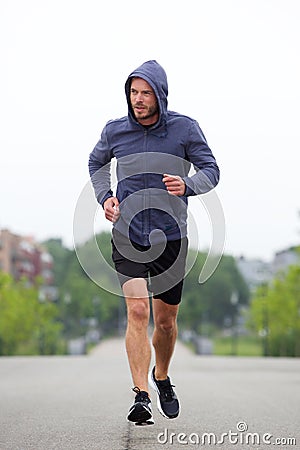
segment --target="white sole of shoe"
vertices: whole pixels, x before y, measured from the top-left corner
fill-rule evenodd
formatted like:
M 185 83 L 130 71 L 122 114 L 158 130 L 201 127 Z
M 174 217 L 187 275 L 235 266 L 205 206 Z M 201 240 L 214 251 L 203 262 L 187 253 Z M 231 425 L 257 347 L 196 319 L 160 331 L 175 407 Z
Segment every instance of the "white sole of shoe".
M 161 415 L 166 418 L 168 419 L 172 419 L 165 414 L 161 406 L 160 400 L 158 387 L 157 387 L 152 374 L 152 370 L 151 370 L 148 375 L 148 380 L 149 384 L 154 391 L 156 392 L 157 398 L 157 408 Z M 180 405 L 179 403 L 179 407 L 180 409 Z M 178 417 L 177 415 L 175 418 Z
M 135 411 L 131 410 L 128 415 L 126 419 L 130 422 L 139 423 L 145 423 L 152 420 L 152 413 L 151 406 L 150 404 L 149 409 L 141 407 L 140 407 L 138 411 Z

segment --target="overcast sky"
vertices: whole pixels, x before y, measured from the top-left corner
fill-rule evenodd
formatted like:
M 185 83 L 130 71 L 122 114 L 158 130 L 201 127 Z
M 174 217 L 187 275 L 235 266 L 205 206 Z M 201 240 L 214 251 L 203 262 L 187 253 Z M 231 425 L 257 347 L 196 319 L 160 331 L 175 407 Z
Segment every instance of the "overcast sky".
M 0 0 L 1 84 L 0 116 L 1 179 L 0 228 L 7 228 L 16 233 L 33 235 L 39 240 L 51 237 L 62 237 L 65 245 L 72 245 L 73 216 L 78 197 L 88 180 L 88 156 L 95 145 L 107 120 L 127 114 L 124 83 L 129 73 L 147 59 L 156 59 L 166 70 L 169 83 L 169 108 L 195 118 L 199 123 L 221 168 L 221 180 L 216 192 L 223 206 L 226 222 L 226 253 L 270 259 L 275 252 L 298 243 L 300 239 L 300 221 L 297 214 L 300 207 L 300 145 L 299 122 L 300 86 L 300 5 L 298 0 L 188 0 L 184 2 L 162 1 L 141 2 L 137 1 L 61 0 Z M 202 246 L 209 246 L 208 222 L 204 212 Z M 109 229 L 100 213 L 97 228 Z

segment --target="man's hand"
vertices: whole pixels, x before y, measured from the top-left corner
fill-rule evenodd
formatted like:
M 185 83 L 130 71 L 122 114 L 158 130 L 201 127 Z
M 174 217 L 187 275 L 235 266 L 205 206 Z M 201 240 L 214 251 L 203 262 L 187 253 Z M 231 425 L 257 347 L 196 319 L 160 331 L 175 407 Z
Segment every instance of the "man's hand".
M 186 187 L 185 183 L 181 177 L 180 176 L 165 174 L 163 176 L 162 182 L 163 181 L 169 193 L 173 195 L 180 196 L 184 195 Z
M 117 198 L 115 197 L 110 197 L 104 202 L 103 206 L 104 208 L 105 218 L 113 223 L 115 223 L 118 219 L 120 215 L 119 208 L 119 202 Z

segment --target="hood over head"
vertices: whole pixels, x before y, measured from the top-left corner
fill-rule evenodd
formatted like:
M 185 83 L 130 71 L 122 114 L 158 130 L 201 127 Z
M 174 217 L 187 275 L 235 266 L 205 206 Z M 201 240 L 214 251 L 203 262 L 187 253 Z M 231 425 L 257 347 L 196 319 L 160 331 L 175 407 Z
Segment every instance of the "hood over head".
M 161 121 L 162 117 L 164 117 L 167 111 L 167 105 L 168 87 L 167 76 L 165 71 L 159 63 L 155 60 L 151 60 L 144 63 L 136 69 L 129 75 L 125 84 L 125 90 L 128 106 L 128 111 L 129 115 L 132 119 L 136 120 L 133 113 L 131 106 L 130 99 L 130 94 L 131 80 L 136 77 L 141 78 L 148 82 L 154 91 L 157 99 L 159 110 L 159 122 Z

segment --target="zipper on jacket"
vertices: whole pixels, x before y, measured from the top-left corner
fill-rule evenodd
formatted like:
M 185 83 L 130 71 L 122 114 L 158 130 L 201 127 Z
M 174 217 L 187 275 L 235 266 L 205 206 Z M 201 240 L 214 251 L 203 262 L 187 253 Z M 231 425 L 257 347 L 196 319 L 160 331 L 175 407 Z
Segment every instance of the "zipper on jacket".
M 147 192 L 148 186 L 147 157 L 145 157 L 144 160 L 144 189 L 145 189 L 143 202 L 143 206 L 144 210 L 142 215 L 144 219 L 143 229 L 144 231 L 144 236 L 145 234 L 148 241 L 150 232 L 149 229 L 150 216 L 149 207 L 148 196 Z M 144 144 L 143 148 L 145 154 L 148 150 L 147 147 L 148 141 L 148 131 L 146 128 L 144 131 Z

